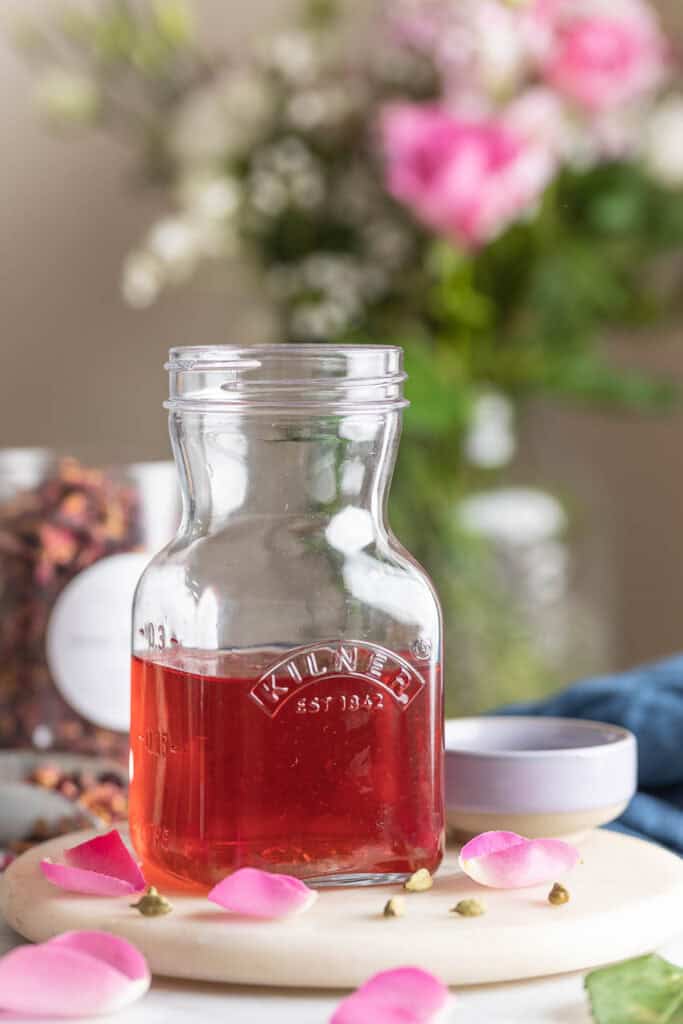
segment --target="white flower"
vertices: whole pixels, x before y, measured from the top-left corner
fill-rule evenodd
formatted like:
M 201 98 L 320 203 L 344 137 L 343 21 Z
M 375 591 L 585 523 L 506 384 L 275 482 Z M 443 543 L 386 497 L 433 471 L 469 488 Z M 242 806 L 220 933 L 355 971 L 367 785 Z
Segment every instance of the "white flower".
M 229 149 L 232 132 L 232 127 L 221 97 L 212 88 L 191 95 L 178 112 L 171 134 L 171 148 L 176 157 L 182 162 L 199 164 L 217 162 Z
M 211 164 L 233 154 L 246 151 L 258 141 L 274 111 L 275 98 L 263 74 L 253 69 L 237 68 L 227 73 L 199 92 L 195 92 L 184 105 L 177 116 L 172 135 L 172 149 L 181 161 L 193 164 Z
M 54 68 L 46 73 L 38 83 L 35 92 L 35 100 L 40 110 L 49 117 L 58 121 L 78 123 L 86 123 L 93 120 L 99 110 L 99 93 L 95 82 L 85 75 L 59 68 Z
M 465 453 L 469 462 L 473 465 L 489 469 L 498 468 L 508 463 L 514 455 L 516 448 L 516 441 L 514 427 L 514 411 L 511 402 L 503 395 L 496 392 L 491 392 L 480 395 L 475 404 L 473 415 L 465 441 Z
M 610 110 L 588 119 L 567 105 L 558 93 L 547 87 L 537 86 L 526 90 L 510 103 L 504 112 L 505 119 L 516 132 L 547 147 L 556 161 L 567 164 L 578 169 L 587 169 L 607 159 L 629 160 L 638 149 L 644 118 L 642 105 L 630 104 L 615 110 Z
M 215 220 L 185 212 L 181 215 L 164 218 L 151 228 L 147 238 L 146 249 L 163 267 L 165 279 L 172 283 L 184 282 L 193 274 L 202 259 L 231 255 L 236 247 L 236 231 L 228 220 Z
M 286 115 L 289 122 L 295 129 L 306 132 L 319 128 L 332 127 L 342 122 L 361 106 L 362 98 L 351 82 L 343 87 L 334 85 L 305 88 L 294 93 L 287 103 Z
M 280 34 L 272 40 L 267 57 L 269 64 L 287 79 L 295 83 L 303 84 L 314 80 L 319 65 L 312 38 L 306 33 L 302 31 L 293 31 Z
M 252 206 L 258 213 L 268 217 L 276 217 L 284 211 L 288 205 L 289 195 L 287 185 L 274 173 L 264 170 L 257 169 L 251 175 L 249 181 L 249 199 Z
M 230 176 L 199 173 L 186 176 L 180 184 L 179 197 L 184 209 L 192 217 L 213 222 L 228 219 L 238 211 L 240 200 L 240 189 L 236 180 Z
M 309 209 L 317 207 L 324 197 L 324 182 L 319 161 L 310 150 L 296 137 L 291 136 L 256 152 L 253 162 L 253 170 L 249 176 L 246 190 L 249 204 L 259 215 L 275 218 L 291 205 L 298 208 Z
M 644 157 L 646 166 L 652 178 L 664 186 L 674 188 L 683 187 L 683 96 L 675 95 L 669 97 L 651 114 L 645 135 L 644 148 Z
M 290 136 L 264 150 L 261 158 L 265 166 L 271 165 L 276 172 L 282 175 L 293 175 L 306 171 L 315 165 L 315 160 L 311 152 L 300 140 L 293 136 Z
M 148 233 L 143 246 L 130 254 L 124 263 L 122 289 L 126 302 L 133 307 L 142 308 L 149 306 L 156 300 L 165 285 L 183 283 L 194 273 L 202 259 L 232 256 L 238 245 L 235 231 L 229 220 L 184 214 L 166 217 L 154 224 Z M 225 209 L 227 200 L 224 196 L 220 209 Z
M 474 0 L 474 5 L 470 14 L 474 36 L 475 62 L 480 81 L 486 91 L 495 95 L 507 93 L 519 85 L 528 67 L 528 55 L 525 38 L 520 30 L 518 14 L 494 0 Z
M 287 105 L 287 118 L 294 128 L 304 131 L 313 129 L 324 123 L 328 116 L 328 106 L 324 92 L 320 90 L 309 89 L 293 95 Z
M 178 217 L 167 217 L 156 223 L 149 232 L 146 249 L 170 272 L 171 277 L 184 278 L 193 270 L 198 257 L 201 253 L 200 239 L 196 226 L 191 221 Z
M 238 247 L 238 228 L 236 218 L 241 202 L 241 190 L 237 181 L 230 176 L 196 172 L 188 175 L 181 181 L 178 191 L 178 199 L 182 212 L 180 220 L 184 226 L 185 240 L 197 261 L 202 256 L 213 258 L 232 256 Z
M 218 89 L 231 113 L 242 121 L 248 120 L 261 124 L 269 118 L 273 112 L 275 100 L 272 90 L 267 81 L 259 71 L 250 67 L 241 67 L 233 70 L 219 82 Z
M 295 205 L 303 209 L 314 209 L 320 205 L 324 197 L 324 183 L 320 174 L 313 170 L 309 170 L 293 177 L 290 186 L 291 195 Z
M 578 143 L 576 126 L 571 120 L 566 106 L 556 92 L 548 88 L 538 86 L 526 90 L 511 102 L 505 112 L 505 119 L 516 132 L 528 139 L 544 144 L 559 159 L 570 158 Z
M 290 323 L 290 330 L 294 338 L 307 341 L 326 341 L 335 336 L 348 327 L 352 318 L 340 303 L 333 300 L 327 300 L 318 302 L 304 303 L 296 307 L 291 314 Z
M 643 126 L 647 121 L 643 103 L 632 103 L 621 108 L 605 112 L 596 118 L 589 128 L 597 158 L 601 159 L 626 161 L 636 156 L 642 144 Z
M 445 89 L 450 103 L 458 105 L 463 95 L 482 94 L 496 98 L 508 95 L 522 83 L 529 69 L 533 52 L 524 20 L 511 4 L 497 0 L 401 0 L 391 16 L 400 37 L 413 48 L 427 55 L 436 65 L 445 81 Z
M 146 308 L 152 305 L 158 297 L 164 283 L 163 269 L 156 258 L 144 250 L 136 250 L 128 255 L 124 263 L 122 279 L 122 293 L 125 301 L 132 307 L 138 309 Z

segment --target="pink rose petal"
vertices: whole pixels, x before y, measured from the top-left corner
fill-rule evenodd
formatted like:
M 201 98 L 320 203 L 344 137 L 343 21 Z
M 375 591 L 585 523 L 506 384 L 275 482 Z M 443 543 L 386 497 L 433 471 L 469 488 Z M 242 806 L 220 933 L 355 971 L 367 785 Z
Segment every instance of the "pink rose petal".
M 476 248 L 496 237 L 511 224 L 533 209 L 555 172 L 555 158 L 545 142 L 527 132 L 522 133 L 500 116 L 466 117 L 454 113 L 443 104 L 391 103 L 381 110 L 379 127 L 380 143 L 384 153 L 386 185 L 392 196 L 409 207 L 426 226 L 468 248 Z
M 68 891 L 103 896 L 116 896 L 129 895 L 142 891 L 146 883 L 141 871 L 123 842 L 117 829 L 66 850 L 64 856 L 66 864 L 60 864 L 44 858 L 39 865 L 48 882 Z
M 462 870 L 471 878 L 480 884 L 495 888 L 523 888 L 553 881 L 574 867 L 578 861 L 579 854 L 575 847 L 558 839 L 528 839 L 511 832 L 493 831 L 481 834 L 470 841 L 461 850 L 459 860 Z
M 282 917 L 307 910 L 319 895 L 298 879 L 287 875 L 271 873 L 252 868 L 242 868 L 225 878 L 209 892 L 208 899 L 229 911 L 247 916 L 266 919 Z
M 342 1002 L 337 1008 L 329 1024 L 423 1024 L 435 1020 L 435 1015 L 444 1008 L 448 999 L 448 989 L 431 974 L 418 968 L 406 967 L 377 973 Z
M 513 832 L 503 831 L 487 831 L 476 836 L 462 847 L 460 853 L 461 867 L 463 859 L 477 858 L 501 851 L 526 840 L 523 836 Z
M 137 949 L 124 939 L 99 931 L 66 932 L 44 944 L 19 946 L 0 959 L 0 1009 L 18 1014 L 43 1015 L 58 1017 L 77 1017 L 108 1013 L 122 1009 L 142 996 L 150 986 L 150 973 L 145 959 Z
M 557 20 L 544 71 L 545 78 L 558 92 L 594 114 L 608 111 L 645 97 L 663 84 L 670 75 L 671 67 L 667 42 L 655 13 L 645 4 L 631 4 L 622 11 L 573 11 L 570 3 Z

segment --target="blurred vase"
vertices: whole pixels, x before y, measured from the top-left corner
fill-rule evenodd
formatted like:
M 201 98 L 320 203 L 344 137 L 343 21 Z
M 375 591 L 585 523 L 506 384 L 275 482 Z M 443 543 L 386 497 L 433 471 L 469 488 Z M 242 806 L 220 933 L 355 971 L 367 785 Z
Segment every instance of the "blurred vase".
M 458 662 L 453 668 L 454 685 L 452 707 L 459 712 L 481 710 L 509 702 L 538 698 L 577 678 L 603 670 L 610 665 L 612 641 L 609 609 L 589 587 L 580 563 L 577 532 L 561 502 L 550 493 L 534 488 L 499 486 L 468 495 L 458 502 L 457 515 L 462 547 L 458 610 L 451 627 L 451 643 Z M 599 574 L 603 582 L 609 577 L 609 566 L 602 565 Z
M 173 536 L 180 505 L 174 468 L 171 462 L 144 463 L 99 467 L 47 449 L 9 449 L 0 451 L 0 746 L 73 751 L 125 758 L 129 720 L 129 666 L 130 620 L 134 587 L 149 558 Z

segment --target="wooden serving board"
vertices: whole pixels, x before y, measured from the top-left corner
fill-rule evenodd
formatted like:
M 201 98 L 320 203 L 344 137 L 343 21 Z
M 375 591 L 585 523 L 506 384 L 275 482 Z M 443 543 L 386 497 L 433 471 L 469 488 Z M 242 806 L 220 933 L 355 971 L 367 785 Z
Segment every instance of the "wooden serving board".
M 605 831 L 596 831 L 581 845 L 582 861 L 565 881 L 571 893 L 571 902 L 555 908 L 546 899 L 549 886 L 513 891 L 482 889 L 459 872 L 456 853 L 450 850 L 430 892 L 406 894 L 406 916 L 387 919 L 381 913 L 387 898 L 401 891 L 400 886 L 323 890 L 311 910 L 297 917 L 270 923 L 231 916 L 202 897 L 171 894 L 175 911 L 161 918 L 144 918 L 128 907 L 132 900 L 66 894 L 46 883 L 37 864 L 45 855 L 58 860 L 63 849 L 94 835 L 86 832 L 53 840 L 24 854 L 5 872 L 0 889 L 0 907 L 9 924 L 29 940 L 41 941 L 69 929 L 103 929 L 128 938 L 146 955 L 154 973 L 179 978 L 262 985 L 331 988 L 355 987 L 377 971 L 401 965 L 415 965 L 431 970 L 450 986 L 513 980 L 587 968 L 652 950 L 680 930 L 683 919 L 683 861 L 655 845 Z M 463 918 L 447 912 L 459 899 L 475 896 L 486 901 L 487 913 L 480 918 Z

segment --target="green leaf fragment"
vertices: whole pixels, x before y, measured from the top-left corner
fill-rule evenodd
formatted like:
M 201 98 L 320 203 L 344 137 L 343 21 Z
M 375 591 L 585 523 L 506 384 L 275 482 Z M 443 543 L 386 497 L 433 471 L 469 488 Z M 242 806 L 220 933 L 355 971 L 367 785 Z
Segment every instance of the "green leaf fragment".
M 595 1024 L 683 1024 L 683 970 L 653 953 L 596 970 L 587 975 L 585 983 Z
M 182 46 L 193 41 L 195 34 L 195 24 L 193 10 L 184 0 L 153 0 L 152 9 L 156 28 L 165 42 L 172 46 Z

